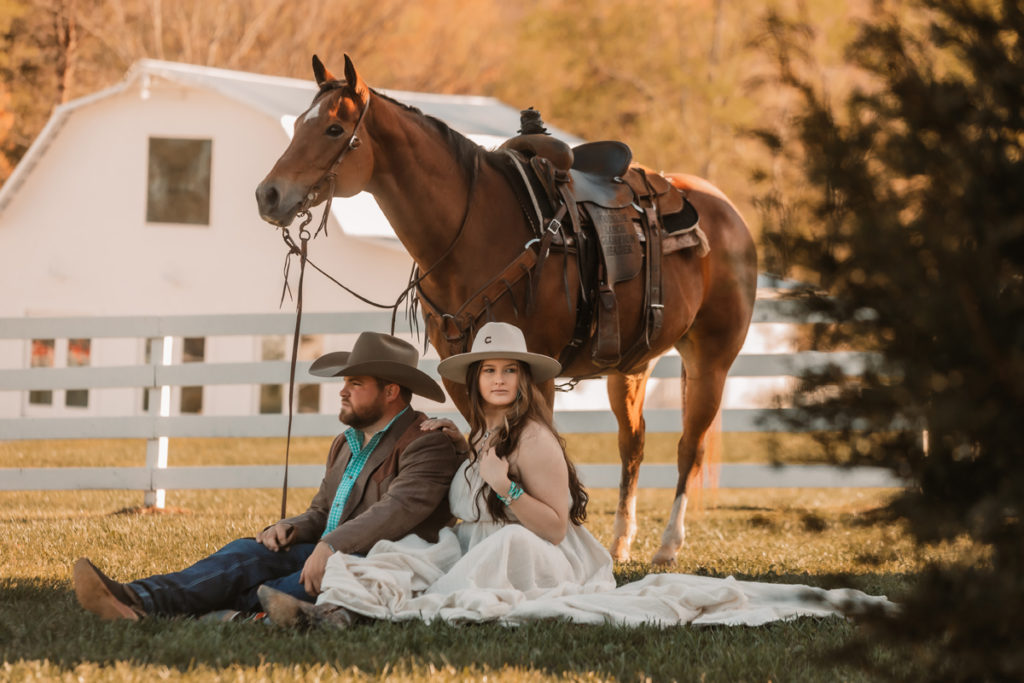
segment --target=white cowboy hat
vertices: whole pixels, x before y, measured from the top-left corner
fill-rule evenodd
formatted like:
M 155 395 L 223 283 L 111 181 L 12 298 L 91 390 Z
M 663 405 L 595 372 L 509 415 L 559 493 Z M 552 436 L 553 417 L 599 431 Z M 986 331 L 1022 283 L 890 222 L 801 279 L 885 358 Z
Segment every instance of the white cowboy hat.
M 372 376 L 404 387 L 419 395 L 441 402 L 445 401 L 445 394 L 439 385 L 428 375 L 417 368 L 419 355 L 415 347 L 403 340 L 386 334 L 371 332 L 363 332 L 358 337 L 351 352 L 330 352 L 316 359 L 309 369 L 310 374 L 325 377 L 350 377 L 360 375 Z
M 467 368 L 474 362 L 489 359 L 518 360 L 529 365 L 534 382 L 541 382 L 557 377 L 562 367 L 557 360 L 548 356 L 527 351 L 525 340 L 522 331 L 508 323 L 490 322 L 481 327 L 474 338 L 470 352 L 454 355 L 443 360 L 438 364 L 437 371 L 442 377 L 458 383 L 465 383 Z

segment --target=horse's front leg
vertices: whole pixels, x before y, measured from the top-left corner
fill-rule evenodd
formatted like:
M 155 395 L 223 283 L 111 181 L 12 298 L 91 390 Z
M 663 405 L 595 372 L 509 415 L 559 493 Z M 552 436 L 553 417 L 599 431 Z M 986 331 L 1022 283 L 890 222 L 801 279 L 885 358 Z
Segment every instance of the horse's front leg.
M 618 424 L 618 447 L 622 467 L 619 493 L 610 552 L 614 560 L 620 562 L 629 560 L 631 546 L 637 533 L 636 510 L 637 486 L 640 466 L 644 456 L 645 424 L 643 413 L 646 386 L 653 364 L 649 364 L 643 371 L 630 375 L 612 375 L 606 380 L 610 406 Z

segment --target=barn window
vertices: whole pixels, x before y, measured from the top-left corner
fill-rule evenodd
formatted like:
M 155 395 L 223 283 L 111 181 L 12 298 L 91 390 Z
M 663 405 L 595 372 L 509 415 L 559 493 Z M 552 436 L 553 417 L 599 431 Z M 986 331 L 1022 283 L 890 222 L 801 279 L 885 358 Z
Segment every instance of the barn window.
M 81 367 L 90 365 L 91 339 L 69 339 L 67 353 L 67 367 Z M 87 408 L 89 393 L 86 389 L 68 389 L 65 393 L 65 403 L 66 407 Z
M 55 353 L 55 339 L 32 339 L 31 347 L 30 367 L 54 367 Z M 53 405 L 53 390 L 31 390 L 29 394 L 29 403 L 35 405 Z
M 277 414 L 286 411 L 287 385 L 266 384 L 260 386 L 259 403 L 259 412 L 263 414 Z M 296 401 L 296 413 L 318 413 L 320 409 L 320 384 L 301 384 L 297 386 Z M 261 341 L 261 358 L 266 361 L 271 360 L 290 360 L 290 338 L 283 336 L 266 336 Z M 298 356 L 300 360 L 310 361 L 322 354 L 323 342 L 321 335 L 301 335 Z
M 146 339 L 144 345 L 143 364 L 148 365 L 152 363 L 152 339 Z M 148 413 L 149 409 L 150 390 L 145 387 L 142 391 L 142 412 Z
M 318 413 L 320 409 L 320 384 L 306 384 L 298 386 L 296 400 L 297 413 Z M 298 354 L 299 359 L 305 361 L 312 361 L 323 354 L 323 339 L 321 335 L 301 335 L 300 340 Z
M 171 223 L 201 225 L 209 225 L 212 140 L 163 138 L 149 138 L 147 215 L 146 220 L 151 223 Z
M 202 414 L 203 402 L 203 386 L 183 386 L 181 390 L 180 403 L 180 413 L 185 414 Z M 205 338 L 201 337 L 183 339 L 182 363 L 203 362 L 205 358 Z
M 277 414 L 282 413 L 283 397 L 281 384 L 264 384 L 260 386 L 259 405 L 259 413 L 264 414 Z M 265 361 L 275 361 L 284 359 L 286 338 L 282 336 L 264 336 L 261 341 L 261 359 Z
M 320 386 L 317 384 L 307 384 L 298 386 L 297 407 L 299 413 L 318 413 L 320 405 Z
M 29 366 L 33 368 L 68 368 L 90 366 L 91 339 L 70 338 L 72 339 L 31 339 Z M 28 395 L 28 404 L 32 406 L 45 406 L 56 409 L 62 404 L 68 408 L 89 408 L 89 391 L 85 389 L 48 390 L 29 390 Z

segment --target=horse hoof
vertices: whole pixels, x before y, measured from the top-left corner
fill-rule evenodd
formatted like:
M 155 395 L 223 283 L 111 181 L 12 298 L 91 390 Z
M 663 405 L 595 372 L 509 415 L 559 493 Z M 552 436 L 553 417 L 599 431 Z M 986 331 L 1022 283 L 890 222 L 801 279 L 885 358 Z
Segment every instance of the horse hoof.
M 657 566 L 667 566 L 675 563 L 676 559 L 677 550 L 672 550 L 661 548 L 655 553 L 651 561 L 651 564 Z
M 631 558 L 629 543 L 621 539 L 613 541 L 610 553 L 614 562 L 628 562 Z

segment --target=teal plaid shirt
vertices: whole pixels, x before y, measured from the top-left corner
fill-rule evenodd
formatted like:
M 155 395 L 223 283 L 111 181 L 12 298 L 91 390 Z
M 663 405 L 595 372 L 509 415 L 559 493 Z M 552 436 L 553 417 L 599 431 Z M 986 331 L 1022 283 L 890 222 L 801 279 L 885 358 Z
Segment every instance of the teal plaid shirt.
M 396 420 L 410 408 L 408 406 L 399 413 L 382 429 L 373 435 L 363 447 L 364 433 L 354 428 L 349 428 L 344 435 L 352 453 L 336 492 L 322 537 L 328 534 L 337 528 L 342 513 L 352 489 L 367 460 L 385 434 Z

